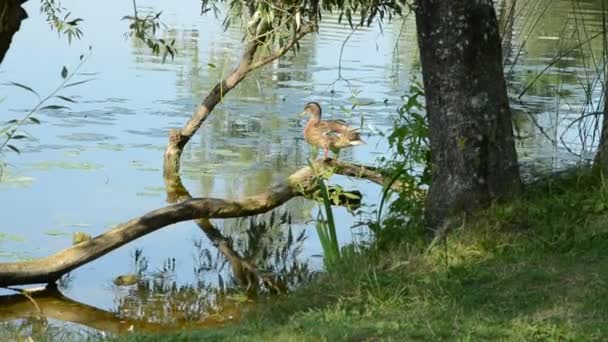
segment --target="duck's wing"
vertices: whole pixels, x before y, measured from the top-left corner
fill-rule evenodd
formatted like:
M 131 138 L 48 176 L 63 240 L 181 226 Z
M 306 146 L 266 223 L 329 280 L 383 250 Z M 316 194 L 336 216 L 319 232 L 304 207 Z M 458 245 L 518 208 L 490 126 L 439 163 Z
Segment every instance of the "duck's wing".
M 343 135 L 352 130 L 345 121 L 341 120 L 327 120 L 325 121 L 321 121 L 319 124 L 320 129 L 322 130 L 324 134 L 331 135 Z
M 333 142 L 337 146 L 343 147 L 348 146 L 360 145 L 365 143 L 361 138 L 358 130 L 347 125 L 345 121 L 339 120 L 330 120 L 322 122 L 322 128 L 321 130 L 324 135 L 329 137 Z

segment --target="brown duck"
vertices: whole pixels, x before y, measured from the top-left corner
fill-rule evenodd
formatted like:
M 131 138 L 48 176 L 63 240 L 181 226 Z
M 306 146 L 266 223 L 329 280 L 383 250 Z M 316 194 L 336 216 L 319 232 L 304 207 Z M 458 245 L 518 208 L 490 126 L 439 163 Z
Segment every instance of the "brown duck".
M 353 146 L 361 145 L 365 143 L 360 137 L 359 132 L 355 129 L 348 126 L 344 121 L 338 120 L 321 120 L 321 115 L 322 111 L 320 105 L 315 102 L 309 102 L 304 108 L 302 115 L 309 115 L 310 117 L 304 130 L 304 136 L 306 141 L 310 144 L 319 148 L 323 148 L 325 160 L 328 158 L 328 150 L 332 150 L 337 155 L 341 149 Z

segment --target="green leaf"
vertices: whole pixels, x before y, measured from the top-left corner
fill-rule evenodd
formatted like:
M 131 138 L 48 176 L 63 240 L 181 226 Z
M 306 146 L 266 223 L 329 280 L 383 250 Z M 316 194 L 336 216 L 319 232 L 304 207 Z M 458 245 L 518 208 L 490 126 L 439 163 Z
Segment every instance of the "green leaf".
M 33 122 L 37 124 L 41 124 L 40 123 L 39 119 L 38 119 L 34 117 L 29 117 L 28 119 Z
M 21 154 L 20 150 L 13 145 L 9 144 L 6 145 L 6 146 L 15 152 L 19 154 Z
M 68 75 L 68 71 L 66 66 L 63 66 L 62 70 L 61 71 L 61 76 L 64 80 Z
M 6 84 L 14 86 L 19 87 L 33 93 L 34 94 L 38 97 L 39 97 L 39 94 L 34 90 L 30 87 L 27 86 L 20 83 L 14 82 L 10 82 Z
M 64 88 L 66 88 L 82 84 L 89 82 L 95 79 L 91 78 L 89 79 L 88 79 L 80 81 L 67 84 Z
M 41 110 L 50 110 L 65 109 L 69 109 L 69 107 L 58 105 L 47 105 L 49 106 L 45 106 L 41 108 L 39 109 Z
M 12 138 L 10 139 L 23 139 L 28 137 L 24 135 L 15 135 L 10 137 Z
M 48 230 L 44 232 L 44 234 L 52 236 L 68 235 L 70 234 L 66 232 L 61 230 Z
M 76 103 L 76 101 L 68 97 L 63 96 L 59 95 L 56 96 L 56 97 L 65 101 L 73 103 Z
M 215 69 L 216 67 L 216 65 L 212 63 L 208 63 L 207 65 L 211 68 Z

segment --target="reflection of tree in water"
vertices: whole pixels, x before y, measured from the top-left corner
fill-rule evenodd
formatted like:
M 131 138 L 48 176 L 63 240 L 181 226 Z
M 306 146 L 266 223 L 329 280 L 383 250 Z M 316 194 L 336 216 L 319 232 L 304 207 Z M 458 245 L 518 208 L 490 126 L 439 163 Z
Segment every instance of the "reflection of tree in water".
M 505 0 L 498 3 L 504 39 L 503 44 L 510 43 L 510 54 L 506 57 L 505 70 L 513 111 L 517 113 L 514 117 L 517 131 L 523 138 L 518 143 L 520 159 L 534 161 L 535 167 L 548 171 L 585 158 L 585 151 L 590 151 L 599 135 L 595 132 L 597 116 L 589 115 L 599 109 L 602 84 L 598 70 L 602 69 L 603 43 L 601 35 L 603 15 L 601 1 L 580 2 L 543 0 L 530 2 L 526 1 Z M 509 18 L 508 13 L 515 13 L 514 18 Z
M 296 126 L 297 118 L 293 105 L 282 99 L 290 93 L 281 89 L 280 80 L 297 80 L 299 84 L 309 84 L 312 76 L 309 69 L 314 57 L 314 41 L 306 39 L 297 55 L 289 54 L 266 70 L 258 72 L 242 81 L 230 94 L 230 99 L 216 108 L 213 114 L 201 129 L 199 143 L 186 150 L 183 165 L 185 177 L 200 180 L 202 195 L 211 195 L 213 190 L 222 189 L 221 195 L 234 196 L 252 194 L 270 186 L 273 182 L 288 174 L 294 165 L 304 164 L 301 141 L 301 130 Z M 203 91 L 210 89 L 214 83 L 229 72 L 238 56 L 229 47 L 239 42 L 231 37 L 225 44 L 211 46 L 207 60 L 197 72 L 179 74 L 187 79 L 177 82 L 181 84 L 198 84 Z M 192 93 L 193 98 L 198 99 L 202 92 L 198 91 Z M 208 67 L 207 62 L 212 63 L 214 67 Z
M 195 281 L 191 284 L 179 284 L 178 277 L 175 271 L 175 259 L 167 259 L 158 270 L 151 272 L 143 254 L 136 255 L 137 272 L 142 276 L 136 285 L 117 292 L 115 313 L 119 316 L 133 320 L 143 320 L 147 322 L 176 325 L 211 320 L 220 320 L 236 318 L 240 315 L 242 310 L 248 310 L 252 304 L 238 289 L 238 282 L 232 273 L 225 257 L 213 248 L 207 248 L 205 242 L 198 240 L 193 243 L 195 248 L 194 267 Z M 243 234 L 230 234 L 235 247 L 245 259 L 255 265 L 261 274 L 273 279 L 273 283 L 259 283 L 262 292 L 278 293 L 284 291 L 309 279 L 311 274 L 305 262 L 299 260 L 304 239 L 304 231 L 295 234 L 291 216 L 287 211 L 269 213 L 268 220 L 261 218 L 243 219 L 237 226 Z

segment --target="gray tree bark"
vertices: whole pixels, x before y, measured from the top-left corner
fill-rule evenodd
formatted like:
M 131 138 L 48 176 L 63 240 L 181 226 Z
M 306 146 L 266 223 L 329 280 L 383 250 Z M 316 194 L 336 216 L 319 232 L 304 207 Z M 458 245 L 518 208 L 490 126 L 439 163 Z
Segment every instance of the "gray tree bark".
M 606 66 L 604 66 L 604 105 L 602 119 L 602 125 L 599 145 L 595 156 L 594 167 L 605 173 L 608 169 L 608 97 L 608 71 Z M 603 21 L 603 48 L 604 60 L 606 60 L 608 56 L 608 39 L 606 35 L 608 32 L 608 25 L 604 16 Z M 601 10 L 605 10 L 604 5 Z
M 505 80 L 503 75 L 501 43 L 495 11 L 491 0 L 418 0 L 416 10 L 418 36 L 430 132 L 432 181 L 427 199 L 426 216 L 430 228 L 437 229 L 449 216 L 478 209 L 496 199 L 512 195 L 520 191 L 520 179 Z
M 27 18 L 27 14 L 21 6 L 26 0 L 0 0 L 0 62 L 1 64 L 10 46 L 14 34 L 20 29 L 21 21 Z

